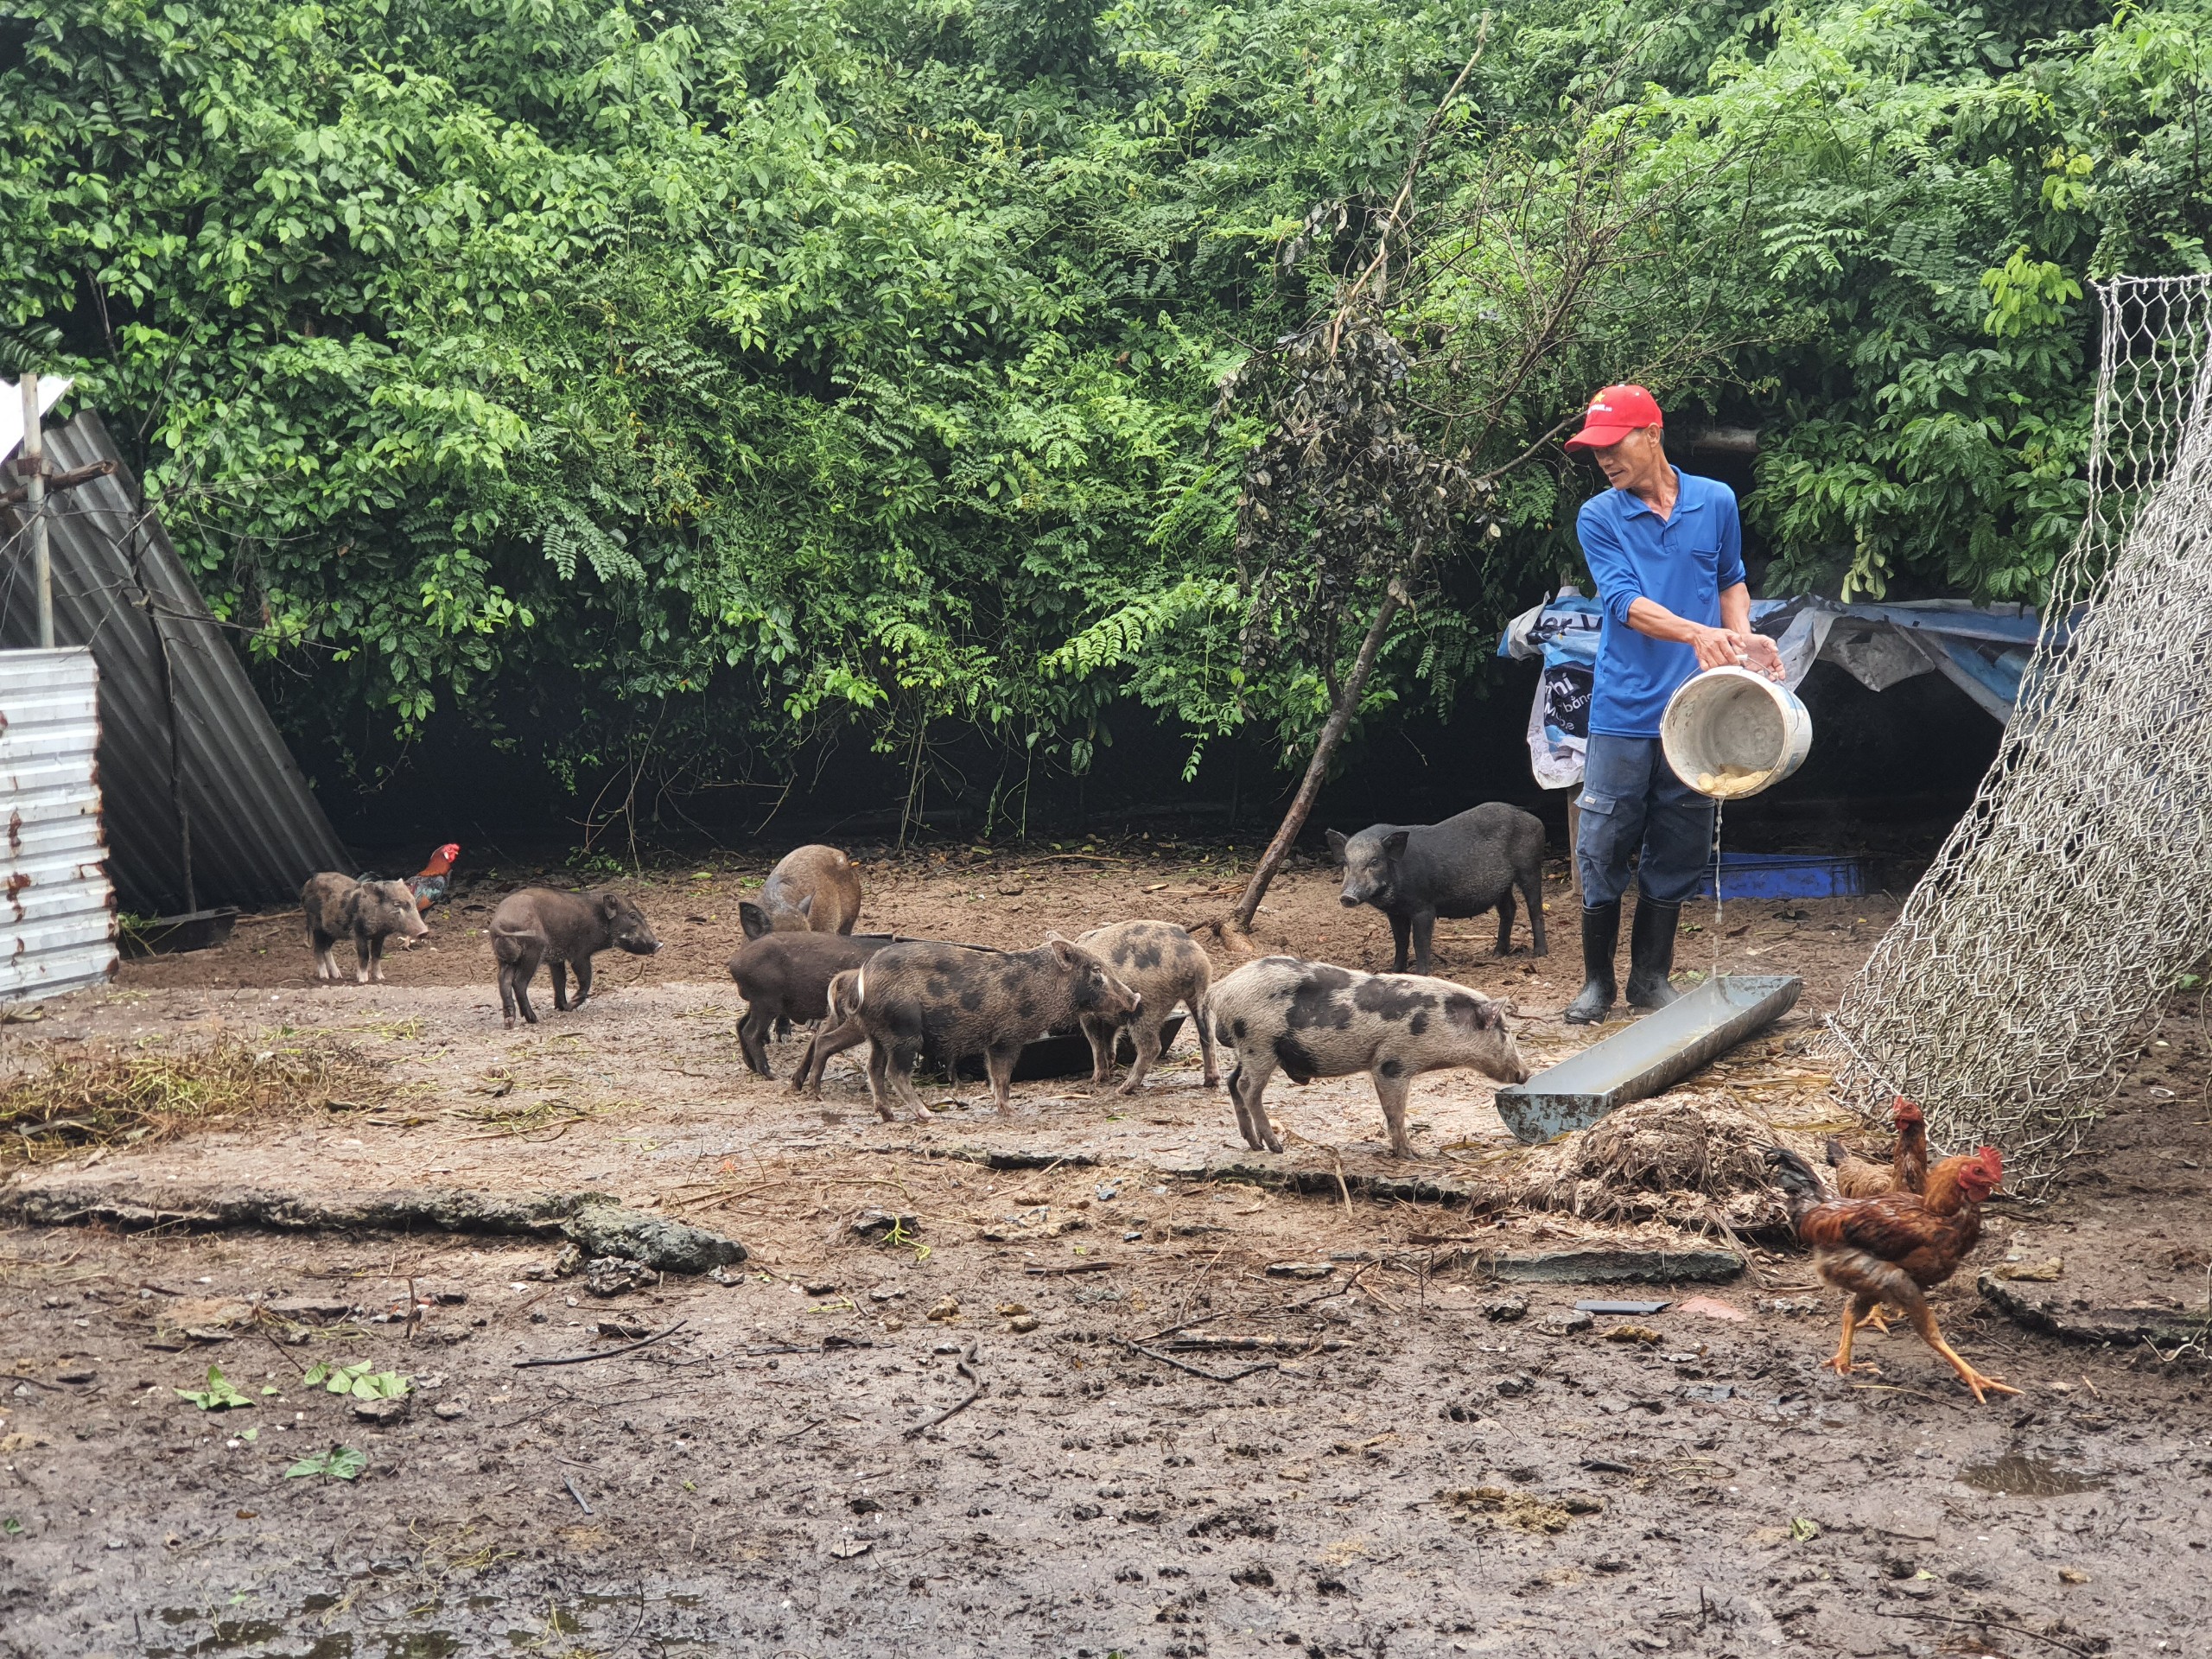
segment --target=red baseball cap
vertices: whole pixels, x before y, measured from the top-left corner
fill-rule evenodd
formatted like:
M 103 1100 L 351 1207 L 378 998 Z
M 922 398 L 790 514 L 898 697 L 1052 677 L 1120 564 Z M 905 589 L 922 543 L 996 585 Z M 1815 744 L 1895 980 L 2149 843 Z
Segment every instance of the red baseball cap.
M 1611 446 L 1637 429 L 1664 426 L 1659 408 L 1650 391 L 1637 385 L 1616 385 L 1605 387 L 1596 393 L 1586 408 L 1585 423 L 1580 431 L 1566 441 L 1565 448 L 1570 450 Z

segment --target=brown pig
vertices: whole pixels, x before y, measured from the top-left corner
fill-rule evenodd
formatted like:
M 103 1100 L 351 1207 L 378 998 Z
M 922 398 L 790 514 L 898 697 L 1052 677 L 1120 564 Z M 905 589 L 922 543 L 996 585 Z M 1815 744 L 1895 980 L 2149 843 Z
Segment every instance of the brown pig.
M 825 845 L 811 844 L 798 848 L 780 860 L 767 877 L 759 901 L 742 901 L 739 907 L 741 924 L 748 940 L 772 931 L 851 933 L 861 911 L 861 892 L 856 867 L 843 851 Z
M 364 881 L 332 871 L 312 876 L 301 891 L 309 944 L 316 954 L 318 979 L 334 982 L 342 976 L 332 950 L 338 939 L 350 934 L 356 947 L 358 983 L 384 981 L 385 941 L 394 936 L 410 941 L 429 931 L 404 883 L 395 880 Z
M 505 1026 L 512 1027 L 518 1010 L 528 1023 L 538 1022 L 528 996 L 528 988 L 540 963 L 550 963 L 556 1011 L 569 1011 L 566 969 L 574 967 L 577 982 L 576 1007 L 581 1007 L 590 994 L 594 955 L 611 947 L 635 955 L 652 955 L 660 944 L 638 905 L 625 895 L 601 889 L 574 894 L 535 887 L 510 894 L 495 910 L 486 930 L 495 957 Z
M 747 1067 L 765 1078 L 773 1075 L 767 1059 L 766 1040 L 772 1021 L 808 1023 L 823 1019 L 828 1011 L 827 992 L 833 976 L 858 966 L 893 941 L 889 935 L 855 936 L 830 933 L 771 932 L 751 939 L 728 959 L 728 969 L 747 1005 L 736 1030 Z M 802 1083 L 807 1063 L 801 1061 Z

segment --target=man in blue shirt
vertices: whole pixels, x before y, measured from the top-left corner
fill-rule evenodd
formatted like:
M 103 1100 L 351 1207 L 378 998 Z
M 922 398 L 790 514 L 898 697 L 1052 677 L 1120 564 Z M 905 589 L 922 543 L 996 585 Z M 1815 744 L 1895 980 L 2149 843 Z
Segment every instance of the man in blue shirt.
M 1785 677 L 1774 642 L 1751 631 L 1737 500 L 1725 484 L 1678 472 L 1665 458 L 1660 410 L 1643 387 L 1616 385 L 1599 392 L 1567 448 L 1587 450 L 1612 487 L 1582 505 L 1576 531 L 1604 612 L 1595 674 L 1576 850 L 1582 893 L 1586 984 L 1563 1015 L 1569 1024 L 1602 1021 L 1616 997 L 1615 957 L 1630 855 L 1640 852 L 1627 998 L 1631 1007 L 1661 1008 L 1676 998 L 1669 982 L 1681 904 L 1694 893 L 1711 851 L 1714 804 L 1688 787 L 1669 766 L 1659 742 L 1660 720 L 1672 693 L 1700 670 L 1730 664 Z

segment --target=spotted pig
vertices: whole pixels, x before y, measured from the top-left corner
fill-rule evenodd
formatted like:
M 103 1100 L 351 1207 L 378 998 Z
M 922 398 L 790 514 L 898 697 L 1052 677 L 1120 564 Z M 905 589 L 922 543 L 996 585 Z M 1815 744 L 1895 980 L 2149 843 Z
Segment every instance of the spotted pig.
M 1087 1016 L 1120 1022 L 1142 1014 L 1142 998 L 1089 950 L 1052 934 L 1043 946 L 1028 951 L 999 951 L 936 943 L 902 943 L 887 946 L 857 969 L 857 1017 L 869 1039 L 868 1080 L 875 1107 L 884 1122 L 894 1119 L 889 1099 L 895 1093 L 920 1119 L 923 1106 L 910 1081 L 912 1069 L 925 1044 L 944 1056 L 949 1068 L 965 1054 L 982 1052 L 998 1110 L 1007 1112 L 1013 1067 L 1024 1045 L 1051 1031 L 1071 1027 Z
M 429 932 L 410 891 L 397 880 L 364 880 L 327 871 L 311 877 L 302 890 L 309 944 L 316 956 L 318 979 L 336 982 L 343 976 L 333 953 L 338 940 L 351 934 L 356 948 L 358 983 L 384 981 L 384 953 L 387 939 L 396 937 L 407 945 Z
M 1137 1093 L 1154 1060 L 1165 1057 L 1161 1029 L 1178 1005 L 1186 1007 L 1198 1030 L 1206 1087 L 1219 1085 L 1213 1035 L 1205 1015 L 1205 997 L 1211 976 L 1211 962 L 1196 939 L 1180 925 L 1157 920 L 1135 920 L 1102 927 L 1083 934 L 1077 943 L 1104 961 L 1141 999 L 1141 1012 L 1128 1022 L 1135 1058 L 1121 1093 Z M 1086 1015 L 1082 1022 L 1094 1056 L 1093 1084 L 1111 1082 L 1117 1026 L 1101 1015 Z
M 1269 957 L 1240 967 L 1212 987 L 1206 1000 L 1216 1037 L 1235 1054 L 1229 1085 L 1243 1134 L 1251 1148 L 1281 1151 L 1261 1098 L 1278 1066 L 1299 1084 L 1365 1071 L 1370 1075 L 1382 1109 L 1393 1156 L 1414 1156 L 1403 1122 L 1411 1079 L 1434 1070 L 1469 1065 L 1501 1082 L 1522 1083 L 1529 1075 L 1497 1002 L 1448 981 L 1416 976 L 1368 974 L 1327 963 Z

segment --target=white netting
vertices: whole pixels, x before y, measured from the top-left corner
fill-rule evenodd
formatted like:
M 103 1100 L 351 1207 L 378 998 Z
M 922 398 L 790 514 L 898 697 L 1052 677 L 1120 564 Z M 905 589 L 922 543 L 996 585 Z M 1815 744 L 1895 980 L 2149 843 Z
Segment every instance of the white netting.
M 1829 1037 L 1844 1098 L 1870 1116 L 1898 1091 L 1927 1107 L 1932 1137 L 1947 1150 L 1993 1141 L 2006 1153 L 2008 1188 L 2032 1197 L 2047 1186 L 2105 1104 L 2177 978 L 2212 952 L 2212 278 L 2122 279 L 2101 286 L 2102 346 L 2089 473 L 2091 499 L 2082 533 L 2058 571 L 2014 716 L 1977 798 L 1838 1007 Z

